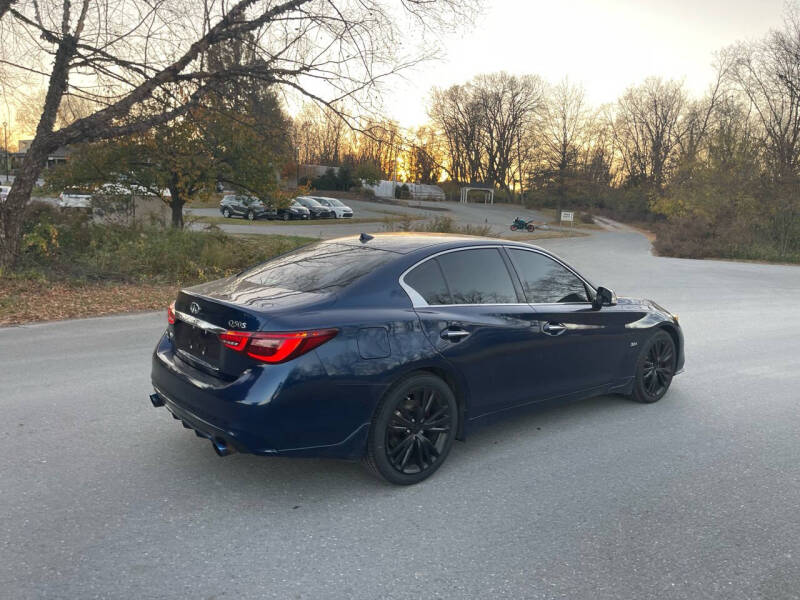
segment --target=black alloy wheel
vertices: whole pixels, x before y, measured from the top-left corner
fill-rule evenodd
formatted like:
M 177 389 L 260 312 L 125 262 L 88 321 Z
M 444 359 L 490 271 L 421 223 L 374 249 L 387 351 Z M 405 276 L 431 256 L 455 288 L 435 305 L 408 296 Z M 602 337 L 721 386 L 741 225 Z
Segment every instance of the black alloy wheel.
M 290 220 L 290 216 L 288 212 L 285 212 L 282 217 L 283 221 L 288 221 Z
M 644 403 L 652 403 L 658 401 L 666 394 L 675 373 L 676 357 L 676 348 L 673 339 L 666 331 L 660 330 L 647 341 L 642 349 L 638 362 L 632 397 L 636 401 Z
M 391 483 L 405 485 L 417 483 L 425 479 L 438 469 L 447 457 L 456 434 L 458 419 L 457 403 L 452 391 L 444 381 L 432 374 L 417 374 L 403 380 L 397 384 L 387 393 L 376 412 L 370 431 L 365 462 L 373 471 Z
M 224 218 L 229 218 L 231 217 L 231 213 L 230 209 L 226 207 L 226 208 L 223 209 L 222 213 Z

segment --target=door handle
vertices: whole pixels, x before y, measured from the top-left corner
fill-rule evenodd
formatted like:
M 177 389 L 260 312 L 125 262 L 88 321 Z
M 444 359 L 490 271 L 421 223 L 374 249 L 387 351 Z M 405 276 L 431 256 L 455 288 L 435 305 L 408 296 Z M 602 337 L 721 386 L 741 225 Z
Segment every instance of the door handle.
M 454 342 L 460 341 L 470 335 L 470 332 L 462 329 L 446 329 L 441 332 L 441 336 L 443 339 L 447 339 Z
M 567 329 L 565 325 L 561 323 L 547 322 L 542 327 L 542 332 L 548 335 L 555 336 L 563 334 Z

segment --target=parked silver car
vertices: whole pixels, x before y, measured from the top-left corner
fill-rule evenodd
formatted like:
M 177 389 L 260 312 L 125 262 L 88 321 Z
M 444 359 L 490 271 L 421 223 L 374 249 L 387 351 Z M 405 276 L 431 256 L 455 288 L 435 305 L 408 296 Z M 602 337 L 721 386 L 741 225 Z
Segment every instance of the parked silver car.
M 335 198 L 315 196 L 311 197 L 322 205 L 332 210 L 334 214 L 334 218 L 353 218 L 353 210 L 339 200 Z

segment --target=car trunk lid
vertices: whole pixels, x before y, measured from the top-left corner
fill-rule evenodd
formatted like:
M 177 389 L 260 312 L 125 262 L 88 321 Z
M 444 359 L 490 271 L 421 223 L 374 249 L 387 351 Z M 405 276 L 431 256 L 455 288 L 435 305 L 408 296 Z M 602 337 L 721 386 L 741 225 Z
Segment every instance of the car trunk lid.
M 219 335 L 231 331 L 241 332 L 280 331 L 285 329 L 285 317 L 319 302 L 329 300 L 331 294 L 309 293 L 257 285 L 240 279 L 231 278 L 183 290 L 179 293 L 175 304 L 174 343 L 178 356 L 186 362 L 209 373 L 225 378 L 234 378 L 255 363 L 247 355 L 231 350 L 221 340 Z

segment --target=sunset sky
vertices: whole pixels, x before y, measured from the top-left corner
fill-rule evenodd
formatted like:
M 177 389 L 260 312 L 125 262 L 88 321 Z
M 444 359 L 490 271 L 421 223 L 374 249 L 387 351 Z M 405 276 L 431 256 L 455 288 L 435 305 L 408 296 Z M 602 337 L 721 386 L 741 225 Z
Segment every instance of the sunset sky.
M 405 126 L 419 125 L 426 120 L 425 104 L 431 87 L 465 82 L 476 74 L 504 70 L 517 74 L 535 73 L 554 83 L 567 75 L 572 82 L 584 84 L 589 102 L 596 104 L 614 101 L 625 89 L 651 75 L 684 80 L 690 92 L 701 95 L 711 80 L 713 53 L 739 40 L 760 38 L 781 23 L 784 6 L 783 0 L 486 0 L 486 14 L 477 20 L 471 31 L 462 31 L 443 40 L 447 55 L 442 62 L 427 63 L 406 74 L 406 81 L 396 82 L 384 99 L 387 112 Z

